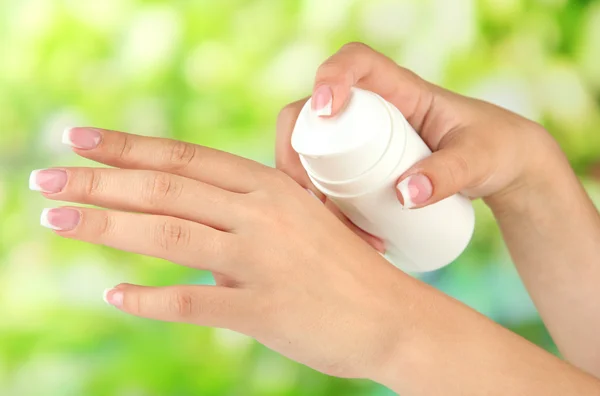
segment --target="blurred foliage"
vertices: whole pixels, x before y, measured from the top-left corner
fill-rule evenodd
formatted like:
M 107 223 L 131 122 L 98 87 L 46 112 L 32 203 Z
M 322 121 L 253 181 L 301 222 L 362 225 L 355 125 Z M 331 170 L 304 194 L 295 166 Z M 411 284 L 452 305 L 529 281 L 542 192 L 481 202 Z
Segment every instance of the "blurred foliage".
M 543 123 L 556 136 L 594 197 L 600 197 L 598 183 L 587 174 L 600 155 L 600 1 L 584 0 L 302 0 L 295 1 L 127 0 L 0 0 L 0 305 L 0 394 L 10 396 L 64 396 L 243 395 L 390 395 L 389 391 L 368 382 L 331 379 L 280 357 L 243 336 L 227 331 L 153 322 L 125 316 L 102 304 L 102 290 L 122 281 L 151 285 L 210 282 L 209 276 L 157 260 L 60 239 L 37 226 L 39 212 L 48 202 L 27 190 L 26 181 L 32 168 L 84 164 L 59 143 L 64 126 L 91 125 L 149 135 L 173 137 L 226 150 L 269 164 L 273 164 L 274 124 L 279 107 L 309 94 L 317 65 L 347 41 L 364 41 L 428 79 L 465 94 L 488 100 Z M 478 227 L 471 248 L 452 266 L 423 279 L 547 349 L 557 352 L 509 260 L 490 212 L 478 203 Z

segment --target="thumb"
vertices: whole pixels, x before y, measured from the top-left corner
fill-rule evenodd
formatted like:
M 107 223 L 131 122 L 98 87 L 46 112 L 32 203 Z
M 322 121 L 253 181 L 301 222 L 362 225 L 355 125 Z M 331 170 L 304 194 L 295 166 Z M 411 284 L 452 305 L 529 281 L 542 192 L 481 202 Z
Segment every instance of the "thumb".
M 419 162 L 409 169 L 399 180 L 397 186 L 397 194 L 402 205 L 407 209 L 423 207 L 437 202 L 462 191 L 472 182 L 472 168 L 468 160 L 469 156 L 464 149 L 457 147 L 445 147 Z

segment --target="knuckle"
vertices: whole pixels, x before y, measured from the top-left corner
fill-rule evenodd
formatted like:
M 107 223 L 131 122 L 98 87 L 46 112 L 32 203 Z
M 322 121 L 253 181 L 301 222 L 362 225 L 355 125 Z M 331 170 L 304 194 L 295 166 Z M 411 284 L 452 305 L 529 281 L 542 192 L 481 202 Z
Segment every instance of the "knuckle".
M 112 216 L 106 211 L 102 211 L 100 214 L 99 219 L 97 223 L 97 235 L 101 237 L 111 235 L 114 229 L 114 220 Z
M 317 71 L 316 85 L 326 82 L 330 83 L 350 85 L 354 83 L 354 78 L 352 69 L 350 65 L 338 61 L 338 59 L 334 56 L 320 65 Z
M 252 222 L 256 224 L 260 224 L 267 227 L 267 229 L 274 230 L 284 230 L 288 227 L 293 227 L 290 221 L 289 207 L 284 200 L 272 199 L 268 198 L 256 205 L 253 210 L 249 212 L 249 217 Z
M 187 168 L 196 156 L 197 152 L 196 146 L 180 141 L 172 141 L 170 145 L 167 148 L 167 158 L 172 168 L 179 170 Z
M 324 80 L 347 85 L 354 85 L 358 76 L 355 75 L 356 71 L 356 59 L 369 58 L 378 54 L 378 53 L 366 44 L 359 42 L 351 42 L 342 46 L 338 52 L 324 62 L 319 68 L 317 72 L 317 83 Z
M 122 138 L 119 145 L 118 146 L 119 148 L 117 154 L 118 158 L 122 161 L 126 161 L 130 156 L 131 153 L 133 149 L 133 139 L 127 134 L 121 134 Z
M 158 172 L 148 177 L 143 193 L 143 198 L 146 203 L 150 205 L 154 205 L 169 201 L 178 199 L 181 195 L 183 187 L 182 183 L 176 179 L 171 175 L 162 172 Z
M 96 195 L 103 190 L 103 180 L 102 171 L 98 169 L 89 169 L 87 174 L 85 178 L 85 186 L 84 191 L 87 196 L 91 196 Z
M 317 81 L 319 81 L 337 78 L 339 79 L 340 75 L 346 74 L 344 68 L 343 70 L 342 64 L 338 62 L 335 57 L 330 58 L 324 62 L 318 67 L 317 72 Z
M 184 318 L 188 318 L 194 315 L 195 310 L 195 306 L 193 297 L 187 292 L 181 291 L 177 291 L 170 297 L 168 309 L 174 314 L 178 317 Z
M 134 315 L 139 316 L 143 315 L 143 309 L 144 305 L 143 305 L 141 296 L 137 293 L 128 293 L 127 297 L 124 301 L 124 305 L 128 312 Z
M 223 257 L 224 255 L 232 250 L 235 245 L 231 244 L 226 238 L 216 238 L 213 242 L 213 251 L 215 252 L 215 256 L 219 257 Z
M 220 265 L 225 263 L 232 257 L 243 257 L 238 254 L 239 242 L 240 238 L 230 234 L 219 234 L 219 236 L 208 238 L 203 241 L 203 245 L 198 249 L 202 256 L 206 256 L 207 255 L 211 257 L 211 261 Z
M 446 160 L 446 167 L 450 183 L 454 186 L 461 186 L 469 177 L 470 172 L 470 168 L 468 163 L 466 159 L 461 155 L 452 153 L 454 154 L 449 154 Z
M 293 301 L 277 292 L 275 298 L 268 296 L 255 296 L 253 305 L 256 312 L 260 312 L 262 322 L 270 327 L 270 328 L 277 329 L 281 328 L 282 322 L 283 314 L 289 306 L 293 305 Z
M 373 52 L 373 49 L 369 46 L 361 42 L 351 42 L 344 44 L 340 50 L 341 51 L 353 53 L 358 53 Z
M 159 247 L 166 251 L 170 251 L 182 248 L 188 248 L 190 241 L 190 232 L 189 228 L 178 222 L 167 220 L 169 221 L 164 221 L 157 226 L 156 235 L 156 242 Z

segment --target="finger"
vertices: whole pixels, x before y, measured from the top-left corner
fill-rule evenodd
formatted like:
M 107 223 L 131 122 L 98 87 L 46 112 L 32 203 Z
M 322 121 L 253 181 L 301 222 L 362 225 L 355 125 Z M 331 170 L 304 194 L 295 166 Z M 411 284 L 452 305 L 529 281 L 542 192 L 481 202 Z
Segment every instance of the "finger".
M 340 50 L 321 65 L 317 72 L 312 98 L 312 106 L 320 115 L 334 115 L 343 109 L 348 99 L 353 86 L 368 90 L 378 94 L 398 108 L 403 115 L 415 129 L 421 130 L 427 118 L 434 99 L 434 87 L 410 71 L 399 66 L 392 60 L 362 43 L 351 43 L 343 46 Z
M 325 206 L 345 225 L 352 231 L 376 250 L 384 254 L 386 250 L 385 244 L 382 240 L 372 235 L 361 229 L 357 226 L 345 216 L 335 204 L 331 200 L 327 199 L 325 202 Z
M 230 230 L 243 208 L 238 202 L 238 194 L 218 188 L 208 184 L 172 174 L 154 171 L 95 168 L 64 168 L 34 171 L 31 177 L 32 189 L 44 192 L 46 197 L 56 200 L 94 205 L 110 209 L 166 215 L 194 221 L 222 230 Z
M 307 100 L 306 98 L 289 104 L 280 111 L 277 119 L 276 150 L 276 167 L 288 175 L 303 187 L 310 190 L 322 200 L 324 199 L 324 195 L 314 186 L 300 161 L 299 156 L 292 147 L 291 142 L 291 138 L 295 125 L 297 119 Z
M 41 220 L 42 225 L 55 230 L 60 236 L 106 246 L 125 251 L 164 259 L 181 265 L 218 272 L 229 275 L 228 259 L 233 246 L 233 235 L 193 222 L 165 216 L 147 215 L 87 208 L 64 207 L 44 210 Z
M 405 208 L 416 208 L 430 205 L 464 190 L 483 181 L 484 176 L 489 173 L 489 160 L 480 151 L 472 149 L 473 142 L 469 143 L 462 141 L 460 137 L 455 138 L 449 134 L 446 140 L 442 142 L 440 150 L 435 152 L 430 156 L 422 160 L 409 169 L 399 180 L 397 187 L 398 198 Z
M 254 191 L 265 174 L 268 168 L 256 162 L 214 149 L 174 140 L 141 136 L 94 128 L 72 128 L 65 131 L 63 141 L 73 146 L 76 153 L 97 162 L 120 168 L 156 170 L 174 174 L 201 181 L 229 191 L 244 193 Z
M 150 287 L 127 284 L 122 284 L 104 293 L 106 302 L 129 314 L 150 319 L 171 322 L 181 322 L 210 327 L 225 328 L 241 331 L 252 318 L 250 314 L 252 307 L 248 297 L 248 293 L 242 290 L 213 286 L 185 285 L 164 287 Z

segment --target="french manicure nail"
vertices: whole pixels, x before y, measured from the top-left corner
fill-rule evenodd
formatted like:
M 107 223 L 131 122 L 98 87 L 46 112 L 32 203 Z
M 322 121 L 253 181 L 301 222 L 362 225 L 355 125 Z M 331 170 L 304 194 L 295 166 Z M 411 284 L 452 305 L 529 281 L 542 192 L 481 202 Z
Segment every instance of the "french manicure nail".
M 332 106 L 333 96 L 332 91 L 330 87 L 326 85 L 322 85 L 316 89 L 313 95 L 313 100 L 312 105 L 316 115 L 319 116 L 330 116 L 332 113 Z
M 121 291 L 117 289 L 113 288 L 111 289 L 106 289 L 104 292 L 103 299 L 107 304 L 112 305 L 118 308 L 122 306 L 123 304 L 124 295 L 122 291 Z
M 80 221 L 81 216 L 79 211 L 71 208 L 48 208 L 43 210 L 40 220 L 40 224 L 44 227 L 59 231 L 70 231 L 77 227 Z
M 54 169 L 44 169 L 40 170 L 35 170 L 31 172 L 29 180 L 29 186 L 30 190 L 43 192 L 46 193 L 58 193 L 63 189 L 67 182 L 67 175 L 64 170 Z
M 99 144 L 101 142 L 102 136 L 99 131 L 93 128 L 67 128 L 63 133 L 62 139 L 62 143 L 69 145 L 76 148 L 84 150 L 88 150 L 96 148 Z
M 402 204 L 405 209 L 411 209 L 418 205 L 426 203 L 431 198 L 433 191 L 432 183 L 428 177 L 422 174 L 417 174 L 408 177 L 398 184 L 397 188 L 402 196 Z

